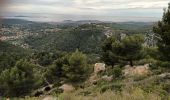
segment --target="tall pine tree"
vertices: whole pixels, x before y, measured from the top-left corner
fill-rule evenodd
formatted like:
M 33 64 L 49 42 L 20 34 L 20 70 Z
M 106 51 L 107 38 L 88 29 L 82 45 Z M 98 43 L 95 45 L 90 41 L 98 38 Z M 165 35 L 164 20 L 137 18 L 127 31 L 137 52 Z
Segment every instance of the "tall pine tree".
M 160 52 L 161 52 L 163 60 L 170 61 L 170 2 L 169 5 L 167 9 L 164 9 L 164 11 L 162 20 L 158 22 L 158 25 L 153 28 L 153 30 L 160 38 L 158 40 L 158 45 L 157 43 Z

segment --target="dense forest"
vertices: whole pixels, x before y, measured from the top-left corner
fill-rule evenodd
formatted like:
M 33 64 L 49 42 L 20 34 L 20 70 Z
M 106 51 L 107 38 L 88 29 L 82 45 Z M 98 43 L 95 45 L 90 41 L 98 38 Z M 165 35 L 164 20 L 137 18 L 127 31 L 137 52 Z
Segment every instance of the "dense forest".
M 92 21 L 90 24 L 89 21 L 56 23 L 41 23 L 15 19 L 6 19 L 2 22 L 2 26 L 0 30 L 0 99 L 11 98 L 11 100 L 38 100 L 47 96 L 53 98 L 56 100 L 128 100 L 170 100 L 170 50 L 170 3 L 169 7 L 164 11 L 162 20 L 154 23 L 130 22 L 115 23 Z

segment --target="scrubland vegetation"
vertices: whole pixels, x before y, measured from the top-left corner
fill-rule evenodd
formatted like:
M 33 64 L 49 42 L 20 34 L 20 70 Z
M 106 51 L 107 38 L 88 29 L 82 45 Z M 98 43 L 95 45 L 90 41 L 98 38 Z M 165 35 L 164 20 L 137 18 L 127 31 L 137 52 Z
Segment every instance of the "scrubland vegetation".
M 143 34 L 136 34 L 133 29 L 133 33 L 127 33 L 122 35 L 122 31 L 111 35 L 105 34 L 106 31 L 113 31 L 113 26 L 109 28 L 110 24 L 94 24 L 96 23 L 71 26 L 68 26 L 60 30 L 56 32 L 42 33 L 42 34 L 26 36 L 18 40 L 13 40 L 0 42 L 0 97 L 4 98 L 11 98 L 15 100 L 47 100 L 43 98 L 53 98 L 55 100 L 170 100 L 170 3 L 169 6 L 164 12 L 162 20 L 157 23 L 153 27 L 153 31 L 155 35 L 153 42 L 157 42 L 154 46 L 150 46 L 145 41 L 147 37 Z M 29 48 L 21 48 L 20 45 L 15 46 L 9 43 L 13 43 L 15 41 L 29 45 Z M 96 63 L 104 64 L 104 68 L 95 73 L 93 68 L 100 68 L 100 66 L 95 66 Z M 64 83 L 68 88 L 72 88 L 67 92 L 61 87 Z M 34 28 L 40 25 L 37 23 Z

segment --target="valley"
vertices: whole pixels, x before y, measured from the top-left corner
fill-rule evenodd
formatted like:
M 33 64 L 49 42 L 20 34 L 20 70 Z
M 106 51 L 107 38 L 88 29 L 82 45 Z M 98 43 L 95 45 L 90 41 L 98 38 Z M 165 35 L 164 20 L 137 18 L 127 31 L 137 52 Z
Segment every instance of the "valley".
M 70 20 L 65 20 L 61 22 L 45 22 L 31 21 L 20 19 L 15 19 L 5 18 L 1 21 L 0 34 L 0 100 L 76 100 L 170 100 L 170 32 L 170 3 L 169 8 L 165 9 L 161 21 L 155 22 L 115 22 L 109 21 L 87 20 L 80 20 L 76 21 Z

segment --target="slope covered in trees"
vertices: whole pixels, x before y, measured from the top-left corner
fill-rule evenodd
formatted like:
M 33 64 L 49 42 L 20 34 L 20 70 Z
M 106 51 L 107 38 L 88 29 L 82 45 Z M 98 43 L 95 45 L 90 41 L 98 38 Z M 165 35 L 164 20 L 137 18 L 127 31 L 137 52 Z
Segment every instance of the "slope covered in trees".
M 19 35 L 19 36 L 15 41 L 19 40 L 30 46 L 26 49 L 9 44 L 13 40 L 5 40 L 5 42 L 0 42 L 0 97 L 9 97 L 13 99 L 19 100 L 20 98 L 28 100 L 33 100 L 42 99 L 41 96 L 50 95 L 60 100 L 72 100 L 111 99 L 115 98 L 119 100 L 169 100 L 170 90 L 170 72 L 169 65 L 170 67 L 169 56 L 170 36 L 169 32 L 170 26 L 170 3 L 169 6 L 164 12 L 163 18 L 153 30 L 158 36 L 157 46 L 153 47 L 145 45 L 144 40 L 146 37 L 142 34 L 132 34 L 133 32 L 121 33 L 131 27 L 135 28 L 131 30 L 135 30 L 142 32 L 140 29 L 138 30 L 138 25 L 144 27 L 143 23 L 135 23 L 137 26 L 127 26 L 133 23 L 125 23 L 123 31 L 114 31 L 114 27 L 123 27 L 118 25 L 119 26 L 108 27 L 109 23 L 95 23 L 78 25 L 61 28 L 45 23 L 32 24 L 32 28 L 27 26 L 14 24 L 15 29 L 19 26 L 23 30 L 27 29 L 27 31 L 20 31 L 24 33 Z M 63 90 L 66 88 L 68 93 Z M 113 32 L 116 34 L 109 34 Z
M 55 33 L 41 34 L 37 36 L 31 36 L 29 37 L 24 39 L 24 41 L 34 49 L 43 50 L 52 51 L 59 50 L 69 52 L 76 51 L 74 50 L 78 49 L 86 53 L 98 53 L 102 50 L 100 50 L 100 45 L 102 42 L 106 37 L 104 34 L 104 30 L 100 27 L 95 26 L 97 25 L 90 24 L 92 25 L 88 25 L 84 24 L 86 25 L 82 25 L 75 28 L 67 29 L 59 31 Z

